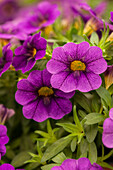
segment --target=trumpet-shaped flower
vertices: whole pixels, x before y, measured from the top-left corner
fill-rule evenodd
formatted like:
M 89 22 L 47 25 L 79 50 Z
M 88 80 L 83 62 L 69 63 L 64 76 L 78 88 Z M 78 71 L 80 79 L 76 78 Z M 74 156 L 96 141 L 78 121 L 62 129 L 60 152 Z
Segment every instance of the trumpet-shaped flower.
M 58 47 L 53 50 L 52 58 L 50 60 L 47 64 L 47 70 L 52 74 L 53 74 L 51 78 L 51 84 L 53 88 L 56 88 L 65 92 L 70 92 L 76 90 L 83 91 L 81 92 L 86 92 L 97 89 L 101 86 L 102 81 L 100 76 L 98 75 L 104 72 L 107 68 L 107 63 L 103 57 L 102 55 L 102 51 L 99 47 L 95 46 L 90 47 L 88 42 L 83 42 L 79 44 L 71 43 L 66 44 L 62 47 Z
M 38 122 L 41 122 L 47 119 L 47 118 L 60 119 L 67 114 L 71 112 L 72 108 L 72 105 L 70 101 L 69 100 L 74 94 L 74 92 L 69 93 L 65 93 L 59 90 L 52 88 L 51 84 L 50 83 L 51 74 L 45 69 L 46 70 L 40 71 L 36 70 L 31 72 L 28 77 L 27 79 L 23 79 L 19 81 L 17 87 L 18 89 L 15 96 L 16 100 L 19 104 L 23 105 L 23 112 L 24 116 L 28 119 L 33 119 Z
M 46 52 L 46 47 L 47 41 L 39 35 L 42 33 L 40 31 L 39 33 L 32 36 L 29 36 L 25 41 L 22 46 L 18 47 L 15 51 L 15 56 L 13 60 L 13 66 L 14 66 L 16 71 L 18 70 L 22 70 L 22 73 L 26 73 L 25 72 L 30 70 L 34 65 L 37 62 L 35 61 L 44 57 Z

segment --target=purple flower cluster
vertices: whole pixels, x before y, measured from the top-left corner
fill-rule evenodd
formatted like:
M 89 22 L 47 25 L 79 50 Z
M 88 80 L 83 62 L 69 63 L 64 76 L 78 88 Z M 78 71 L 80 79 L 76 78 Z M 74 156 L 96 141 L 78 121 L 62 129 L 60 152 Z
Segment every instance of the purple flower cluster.
M 107 63 L 103 57 L 102 55 L 102 51 L 99 47 L 95 46 L 90 47 L 88 42 L 83 42 L 79 44 L 71 43 L 66 44 L 62 47 L 58 47 L 53 50 L 52 58 L 47 64 L 47 69 L 52 75 L 51 79 L 51 83 L 52 87 L 59 89 L 65 92 L 70 92 L 76 90 L 82 91 L 83 92 L 87 92 L 93 90 L 94 90 L 100 87 L 102 82 L 101 77 L 98 75 L 102 73 L 107 69 Z
M 26 7 L 27 8 L 23 8 L 19 10 L 18 11 L 15 7 L 15 10 L 17 10 L 17 14 L 15 14 L 16 17 L 12 20 L 6 23 L 4 19 L 4 24 L 0 25 L 0 38 L 10 39 L 12 38 L 16 38 L 21 40 L 25 40 L 29 34 L 33 33 L 44 27 L 45 27 L 54 23 L 56 19 L 60 14 L 60 12 L 57 7 L 57 5 L 54 5 L 50 3 L 45 1 L 45 2 L 40 3 L 35 5 L 30 8 Z M 10 1 L 14 2 L 14 0 L 8 0 L 6 1 Z M 23 16 L 24 14 L 24 18 Z M 14 17 L 14 14 L 13 15 Z
M 0 160 L 1 158 L 1 157 L 5 155 L 6 151 L 5 144 L 7 144 L 9 140 L 8 136 L 7 135 L 7 130 L 6 126 L 2 125 L 0 125 Z
M 84 170 L 82 169 L 87 170 L 103 170 L 103 168 L 97 164 L 95 162 L 92 166 L 88 158 L 84 158 L 84 157 L 77 160 L 73 159 L 68 159 L 64 160 L 64 162 L 60 165 L 62 166 L 56 166 L 51 169 L 52 170 Z
M 46 69 L 42 71 L 40 71 L 36 70 L 31 72 L 28 77 L 27 79 L 23 79 L 18 82 L 17 87 L 18 89 L 15 96 L 16 101 L 20 104 L 23 105 L 23 112 L 24 116 L 28 119 L 33 119 L 38 122 L 41 122 L 47 119 L 47 118 L 60 119 L 65 115 L 71 112 L 72 108 L 72 105 L 70 101 L 69 100 L 74 94 L 74 92 L 69 93 L 65 93 L 52 87 L 50 81 L 51 75 Z
M 108 148 L 113 148 L 113 109 L 112 107 L 109 113 L 109 118 L 105 119 L 104 123 L 103 124 L 103 128 L 102 141 L 104 145 Z

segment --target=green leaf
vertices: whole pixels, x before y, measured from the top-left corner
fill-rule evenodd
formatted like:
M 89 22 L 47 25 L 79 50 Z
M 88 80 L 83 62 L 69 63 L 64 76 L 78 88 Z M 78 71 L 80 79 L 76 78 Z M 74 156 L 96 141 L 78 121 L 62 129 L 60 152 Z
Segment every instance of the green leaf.
M 77 141 L 77 137 L 76 137 L 72 140 L 71 145 L 71 150 L 73 153 L 76 149 Z
M 82 117 L 80 118 L 84 118 L 87 114 L 82 110 L 78 110 L 78 114 Z
M 80 131 L 83 131 L 83 129 L 77 114 L 76 107 L 76 105 L 74 105 L 73 109 L 73 113 L 74 121 L 76 125 Z
M 51 160 L 54 162 L 60 164 L 66 159 L 67 159 L 67 158 L 63 152 L 60 153 Z
M 37 133 L 42 136 L 46 138 L 49 138 L 49 134 L 45 132 L 38 130 L 36 130 L 35 133 Z
M 60 152 L 71 142 L 72 138 L 73 137 L 68 138 L 64 138 L 66 137 L 62 138 L 58 140 L 50 146 L 48 147 L 43 156 L 41 162 L 44 162 L 50 159 L 56 155 Z
M 95 95 L 94 93 L 94 98 L 92 100 L 92 111 L 95 112 L 99 113 L 101 105 L 100 104 L 100 99 L 98 95 L 97 94 Z
M 76 103 L 77 103 L 82 107 L 89 113 L 91 112 L 91 109 L 90 104 L 86 96 L 84 96 L 81 92 L 77 92 L 76 94 L 75 92 L 75 98 L 74 99 Z
M 85 131 L 86 137 L 89 143 L 92 143 L 94 140 L 97 134 L 98 130 L 98 125 L 96 124 L 92 125 L 85 125 Z
M 101 98 L 105 100 L 106 104 L 109 106 L 111 106 L 111 97 L 109 91 L 108 93 L 108 89 L 107 91 L 104 87 L 100 87 L 100 88 L 96 90 L 96 91 Z
M 43 170 L 50 170 L 55 166 L 60 166 L 60 164 L 51 164 L 43 166 L 40 168 Z
M 17 155 L 15 156 L 11 163 L 11 165 L 15 167 L 16 168 L 17 168 L 25 164 L 25 161 L 29 160 L 31 157 L 28 153 L 27 151 L 25 152 L 21 152 Z
M 86 139 L 82 138 L 82 140 L 80 144 L 80 151 L 81 155 L 85 155 L 84 154 L 86 155 L 88 151 L 89 147 L 88 149 L 88 143 Z
M 97 33 L 95 32 L 94 32 L 91 34 L 90 41 L 94 46 L 96 44 L 97 46 L 99 42 L 99 38 Z
M 86 120 L 85 124 L 90 125 L 98 123 L 102 121 L 104 121 L 104 119 L 105 119 L 103 115 L 98 113 L 91 113 L 87 115 L 84 119 L 86 119 Z
M 93 142 L 89 144 L 89 157 L 88 157 L 91 163 L 92 164 L 96 162 L 97 160 L 97 150 L 96 146 L 94 142 Z
M 57 123 L 57 125 L 62 126 L 67 132 L 72 133 L 79 133 L 80 132 L 76 126 L 77 125 L 75 125 L 71 123 Z
M 28 163 L 30 164 L 26 165 L 25 170 L 33 170 L 39 166 L 41 164 L 37 162 L 32 162 L 34 163 Z

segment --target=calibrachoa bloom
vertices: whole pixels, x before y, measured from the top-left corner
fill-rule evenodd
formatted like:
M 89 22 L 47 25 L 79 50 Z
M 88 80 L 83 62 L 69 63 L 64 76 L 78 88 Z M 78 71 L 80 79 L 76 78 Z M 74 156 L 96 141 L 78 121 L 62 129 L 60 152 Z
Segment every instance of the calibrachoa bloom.
M 6 164 L 2 164 L 0 167 L 0 170 L 14 170 L 16 169 L 15 168 L 11 165 L 7 163 L 5 163 Z M 23 169 L 17 169 L 15 170 L 25 170 Z
M 11 44 L 10 43 L 8 44 L 7 45 L 3 47 L 2 53 L 3 53 L 1 57 L 0 55 L 0 76 L 7 70 L 8 70 L 10 66 L 12 63 L 13 53 L 11 49 L 10 51 Z
M 13 66 L 14 66 L 16 71 L 18 70 L 22 70 L 22 73 L 26 73 L 24 72 L 28 71 L 35 65 L 36 61 L 36 60 L 40 59 L 45 56 L 46 51 L 46 47 L 47 41 L 39 35 L 42 33 L 40 31 L 39 33 L 32 36 L 29 36 L 25 41 L 22 46 L 18 47 L 15 51 L 15 56 L 13 60 Z
M 39 4 L 38 3 L 36 10 L 35 8 L 33 15 L 29 17 L 27 18 L 29 19 L 25 19 L 27 20 L 23 22 L 22 25 L 19 26 L 23 28 L 21 29 L 23 29 L 28 33 L 30 34 L 31 33 L 35 32 L 41 28 L 45 27 L 54 23 L 56 19 L 60 14 L 60 10 L 59 12 L 57 5 L 54 5 L 48 2 L 43 2 Z
M 0 123 L 4 124 L 6 120 L 7 120 L 15 114 L 15 111 L 13 109 L 9 109 L 7 108 L 2 104 L 0 104 Z
M 12 20 L 15 16 L 19 8 L 18 4 L 16 0 L 2 0 L 4 1 L 0 2 L 0 24 L 2 24 L 6 22 L 7 21 Z
M 99 47 L 95 46 L 90 47 L 89 43 L 87 42 L 83 42 L 79 44 L 71 43 L 66 44 L 62 47 L 58 47 L 53 50 L 52 58 L 51 59 L 47 64 L 47 70 L 52 74 L 53 74 L 51 78 L 51 83 L 52 87 L 59 89 L 65 92 L 70 92 L 76 90 L 82 91 L 83 92 L 87 92 L 93 90 L 94 90 L 100 87 L 102 82 L 101 77 L 98 75 L 102 73 L 107 69 L 107 63 L 103 57 L 102 55 L 102 51 Z
M 108 148 L 113 148 L 113 109 L 112 107 L 109 113 L 109 117 L 111 117 L 106 119 L 105 120 L 103 124 L 103 128 L 102 141 L 104 145 Z
M 6 126 L 2 125 L 0 125 L 0 160 L 1 158 L 1 157 L 5 155 L 6 151 L 6 149 L 4 145 L 8 143 L 9 139 L 7 135 L 7 130 Z
M 51 84 L 50 83 L 51 74 L 45 69 L 46 70 L 40 71 L 36 70 L 31 72 L 28 77 L 27 79 L 23 79 L 18 82 L 17 87 L 18 89 L 15 96 L 16 100 L 19 104 L 23 105 L 23 112 L 24 116 L 28 119 L 33 119 L 38 122 L 41 122 L 47 119 L 47 118 L 60 119 L 65 115 L 71 112 L 72 108 L 72 105 L 70 101 L 69 100 L 74 94 L 74 92 L 70 93 L 65 93 L 59 90 L 52 88 Z
M 20 40 L 24 40 L 28 37 L 27 34 L 27 32 L 26 34 L 24 30 L 23 32 L 23 30 L 19 28 L 18 24 L 21 22 L 19 18 L 18 20 L 11 21 L 7 23 L 3 24 L 5 25 L 0 25 L 0 38 L 4 39 L 8 39 L 15 38 Z
M 77 160 L 73 159 L 69 159 L 65 160 L 64 161 L 61 165 L 62 166 L 56 166 L 51 169 L 52 170 L 83 170 L 81 169 L 88 170 L 103 170 L 103 168 L 97 164 L 95 162 L 92 166 L 88 158 L 81 158 Z

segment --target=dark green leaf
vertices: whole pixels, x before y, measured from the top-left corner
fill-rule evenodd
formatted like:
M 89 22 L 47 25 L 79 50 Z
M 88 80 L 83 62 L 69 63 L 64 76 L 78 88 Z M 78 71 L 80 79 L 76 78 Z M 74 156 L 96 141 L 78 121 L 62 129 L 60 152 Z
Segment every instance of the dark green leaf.
M 85 124 L 90 125 L 98 123 L 102 121 L 104 121 L 104 116 L 102 114 L 96 113 L 91 113 L 87 115 L 84 119 L 86 119 L 86 120 Z
M 40 168 L 43 170 L 51 170 L 51 168 L 53 168 L 55 166 L 60 166 L 60 164 L 51 164 L 43 166 Z
M 25 152 L 21 152 L 17 155 L 15 156 L 11 163 L 15 168 L 19 167 L 25 164 L 25 161 L 29 160 L 31 157 L 28 153 L 27 151 Z
M 101 98 L 105 100 L 106 104 L 109 106 L 111 106 L 111 97 L 109 91 L 108 93 L 108 89 L 107 91 L 104 87 L 100 87 L 100 88 L 96 90 L 96 91 Z
M 67 158 L 63 152 L 60 153 L 51 160 L 54 162 L 60 164 L 66 159 L 67 159 Z
M 97 160 L 97 150 L 96 146 L 94 142 L 93 142 L 89 144 L 89 157 L 88 157 L 91 163 L 92 164 L 96 162 Z
M 76 148 L 77 142 L 77 137 L 76 137 L 72 140 L 71 145 L 71 151 L 74 152 Z
M 86 137 L 89 143 L 92 143 L 94 140 L 97 134 L 98 130 L 98 125 L 96 124 L 92 125 L 85 125 L 85 131 Z
M 43 156 L 41 162 L 44 162 L 50 159 L 56 155 L 60 152 L 71 142 L 72 138 L 72 137 L 68 138 L 62 138 L 58 140 L 50 146 L 48 147 Z

